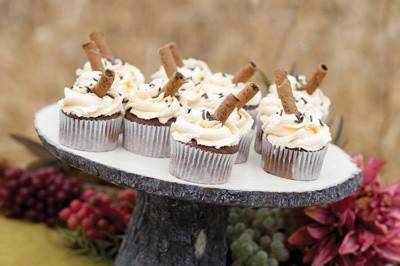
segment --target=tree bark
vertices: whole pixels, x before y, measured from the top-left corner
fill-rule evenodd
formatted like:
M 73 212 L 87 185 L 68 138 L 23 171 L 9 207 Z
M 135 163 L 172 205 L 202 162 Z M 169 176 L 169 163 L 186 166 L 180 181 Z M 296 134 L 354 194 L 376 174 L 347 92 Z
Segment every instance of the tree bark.
M 178 265 L 205 265 L 226 266 L 226 256 L 227 252 L 226 233 L 228 213 L 228 207 L 184 201 L 153 195 L 138 191 L 138 200 L 137 205 L 134 211 L 134 216 L 128 228 L 127 234 L 115 263 L 115 266 Z

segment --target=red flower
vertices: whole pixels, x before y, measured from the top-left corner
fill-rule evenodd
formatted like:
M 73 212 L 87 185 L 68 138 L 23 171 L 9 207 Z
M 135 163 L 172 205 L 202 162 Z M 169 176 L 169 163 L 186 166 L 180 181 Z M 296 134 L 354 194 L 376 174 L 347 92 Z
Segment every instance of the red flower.
M 357 266 L 366 265 L 385 265 L 392 263 L 400 262 L 400 184 L 395 184 L 384 189 L 380 187 L 379 171 L 385 162 L 375 159 L 370 159 L 364 166 L 362 156 L 357 156 L 353 158 L 361 169 L 364 180 L 361 188 L 353 195 L 336 203 L 308 208 L 304 210 L 305 215 L 310 218 L 309 223 L 303 225 L 292 234 L 288 241 L 294 247 L 303 251 L 303 261 L 314 266 L 329 265 Z

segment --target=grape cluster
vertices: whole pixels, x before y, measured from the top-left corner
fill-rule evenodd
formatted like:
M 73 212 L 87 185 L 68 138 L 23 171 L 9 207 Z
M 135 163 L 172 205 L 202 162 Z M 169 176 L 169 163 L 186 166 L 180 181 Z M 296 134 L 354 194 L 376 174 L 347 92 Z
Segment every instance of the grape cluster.
M 56 225 L 58 220 L 57 217 L 59 211 L 70 203 L 71 200 L 80 196 L 81 192 L 81 183 L 79 179 L 74 177 L 66 177 L 64 174 L 52 167 L 46 167 L 31 172 L 19 169 L 9 169 L 4 172 L 4 177 L 0 187 L 0 208 L 3 212 L 5 216 L 13 218 L 26 218 L 33 222 L 43 222 L 50 226 Z
M 232 265 L 237 266 L 241 265 L 246 266 L 274 266 L 289 259 L 289 252 L 285 245 L 286 233 L 294 226 L 288 223 L 292 220 L 288 218 L 289 213 L 283 210 L 262 208 L 263 209 L 236 208 L 232 208 L 230 212 L 229 218 L 228 237 L 231 249 Z
M 123 234 L 130 220 L 136 201 L 136 193 L 131 190 L 125 190 L 118 193 L 118 202 L 113 204 L 112 200 L 106 195 L 92 190 L 88 190 L 83 193 L 80 199 L 73 200 L 68 207 L 63 209 L 59 214 L 60 219 L 66 223 L 68 229 L 71 230 L 82 229 L 85 236 L 90 240 L 103 239 L 118 234 Z

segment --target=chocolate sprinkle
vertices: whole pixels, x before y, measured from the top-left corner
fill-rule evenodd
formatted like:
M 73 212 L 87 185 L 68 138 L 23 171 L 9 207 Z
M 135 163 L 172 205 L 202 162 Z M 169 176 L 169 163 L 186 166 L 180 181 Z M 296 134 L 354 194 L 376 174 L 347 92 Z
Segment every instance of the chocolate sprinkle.
M 319 122 L 321 126 L 324 126 L 323 121 L 322 123 L 321 119 L 319 119 Z
M 302 97 L 301 96 L 301 100 L 303 100 L 304 104 L 305 104 L 309 103 Z
M 206 99 L 208 99 L 208 94 L 206 93 L 204 93 L 200 96 L 203 97 Z
M 112 94 L 108 93 L 105 95 L 108 96 L 113 99 L 115 99 L 115 98 Z
M 298 123 L 302 123 L 304 119 L 304 115 L 300 113 L 298 114 L 296 114 L 296 118 L 298 118 L 293 122 L 300 124 Z
M 149 87 L 151 88 L 155 87 L 155 84 L 151 83 L 149 83 Z
M 124 104 L 128 102 L 128 99 L 124 98 L 122 102 Z
M 313 122 L 313 118 L 310 114 L 310 122 Z

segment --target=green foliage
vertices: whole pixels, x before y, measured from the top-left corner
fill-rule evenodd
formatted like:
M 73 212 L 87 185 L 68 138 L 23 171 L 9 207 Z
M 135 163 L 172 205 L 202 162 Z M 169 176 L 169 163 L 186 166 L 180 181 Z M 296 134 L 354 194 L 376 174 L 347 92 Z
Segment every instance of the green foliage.
M 122 242 L 123 236 L 121 235 L 116 235 L 110 236 L 103 240 L 91 240 L 85 237 L 81 228 L 73 231 L 67 229 L 61 228 L 57 231 L 68 241 L 68 245 L 71 249 L 78 254 L 88 256 L 97 259 L 102 259 L 111 260 L 115 258 L 118 252 L 120 246 Z
M 286 246 L 286 235 L 294 229 L 294 224 L 289 223 L 294 220 L 289 218 L 290 212 L 286 210 L 262 208 L 261 209 L 239 208 L 232 208 L 229 215 L 228 237 L 231 250 L 233 266 L 274 266 L 289 259 L 289 252 Z

